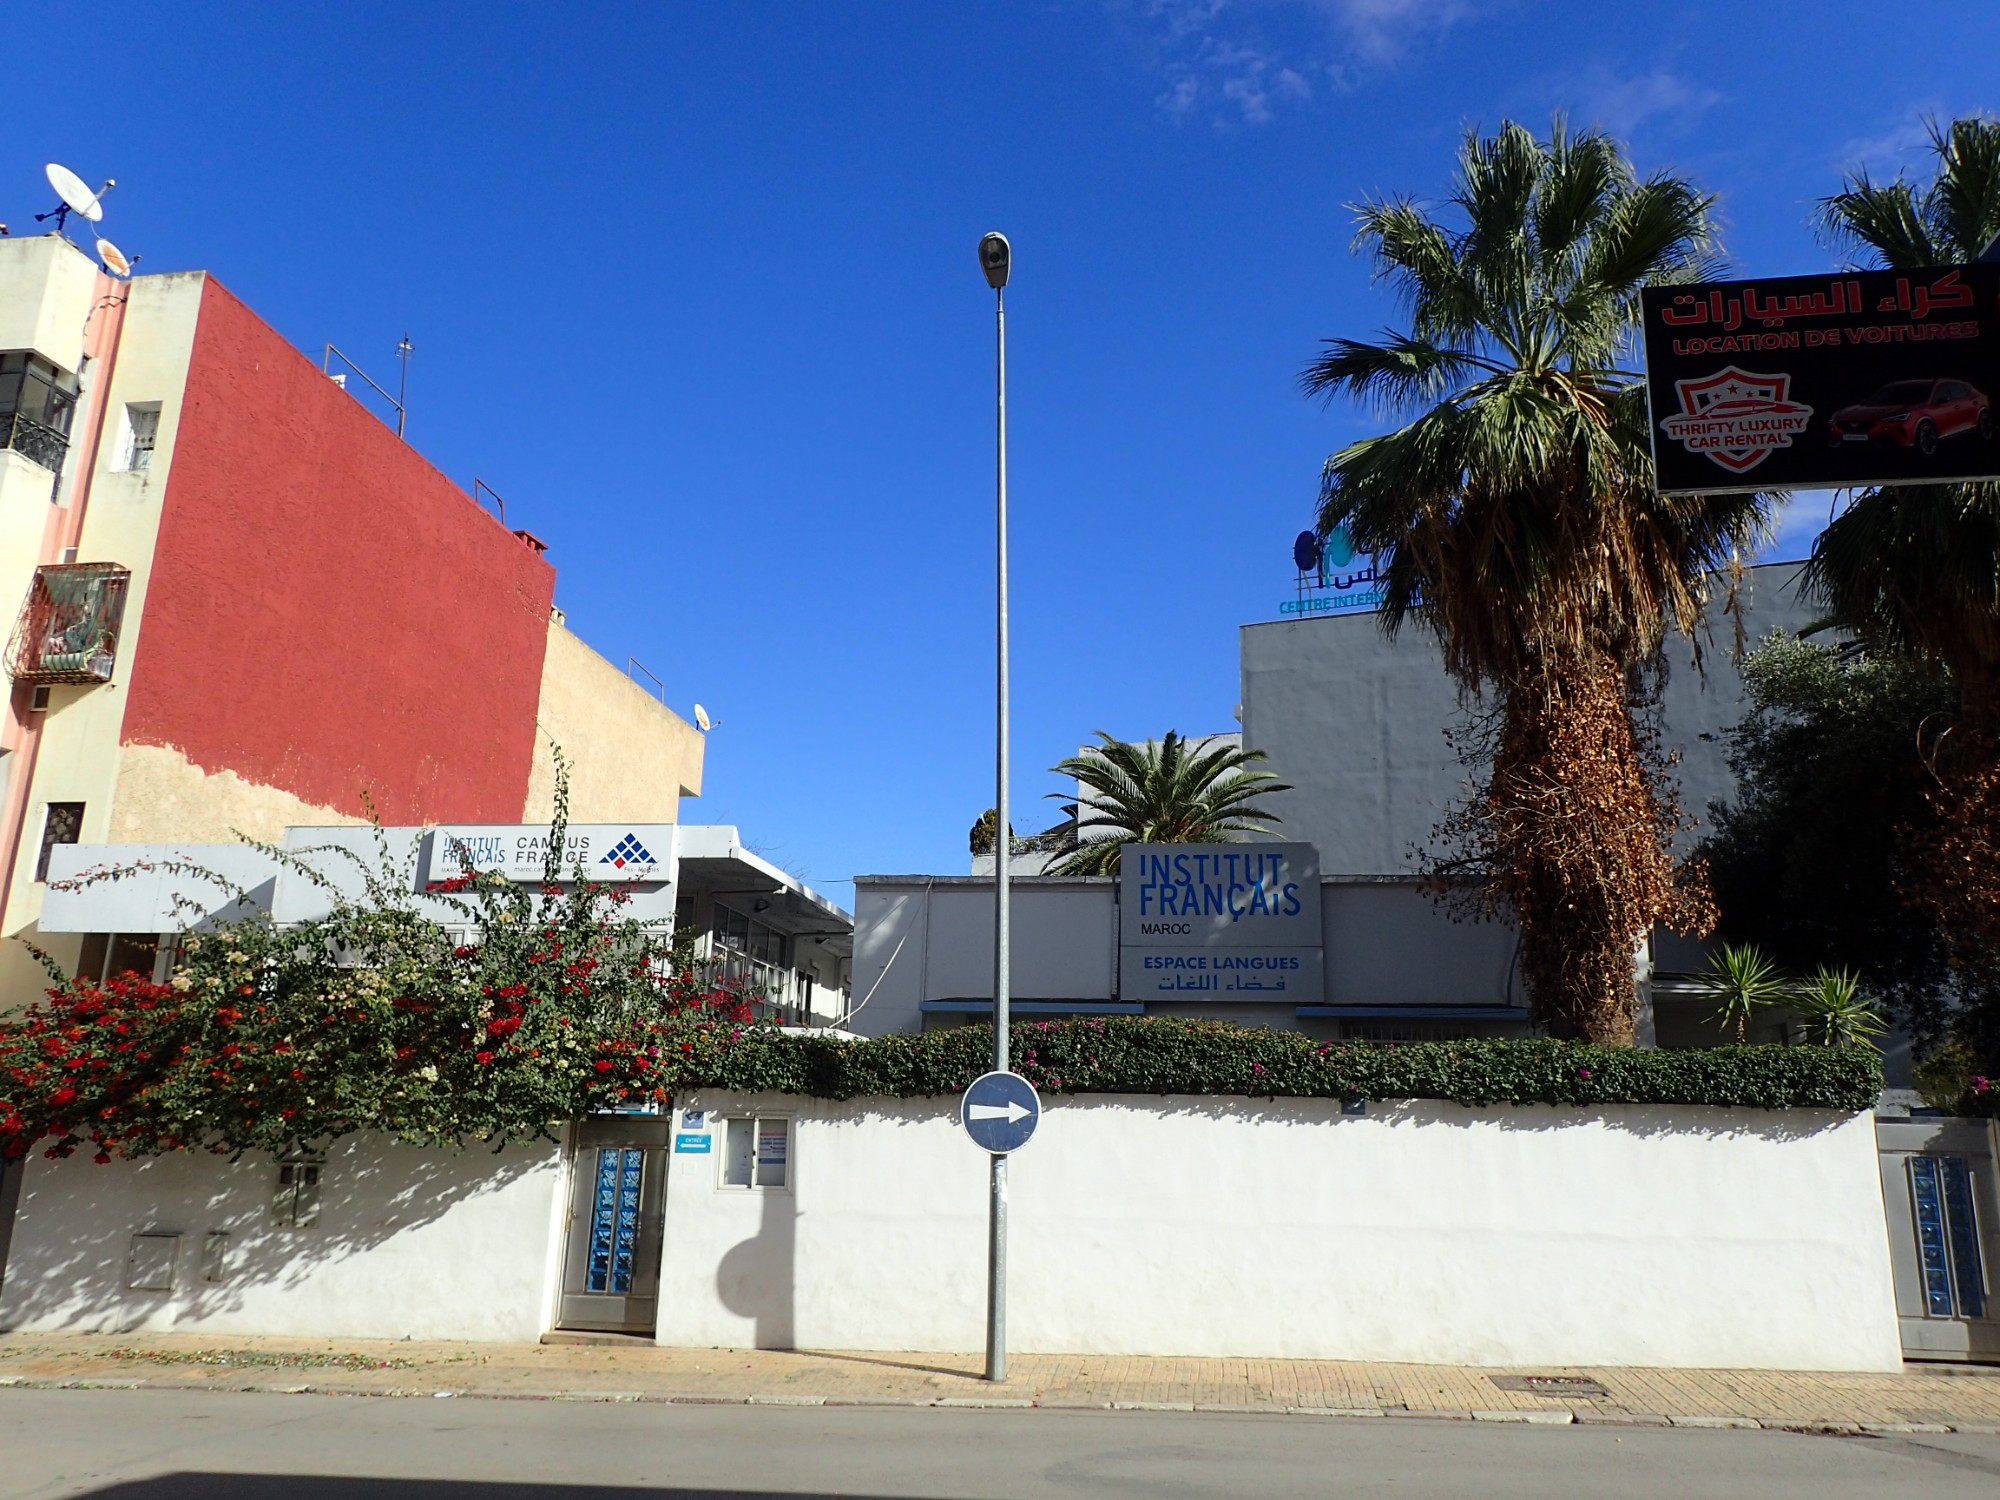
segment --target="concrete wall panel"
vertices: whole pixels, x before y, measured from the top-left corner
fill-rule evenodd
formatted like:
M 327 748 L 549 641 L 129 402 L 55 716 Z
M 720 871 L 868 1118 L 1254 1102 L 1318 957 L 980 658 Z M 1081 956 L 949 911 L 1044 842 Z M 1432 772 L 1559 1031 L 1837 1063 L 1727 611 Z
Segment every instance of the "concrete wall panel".
M 1872 1122 L 1867 1116 L 1642 1107 L 1469 1109 L 1424 1100 L 1371 1108 L 1357 1119 L 1327 1101 L 1095 1097 L 1049 1099 L 1041 1130 L 1011 1168 L 1010 1345 L 1020 1352 L 1330 1358 L 1502 1365 L 1593 1365 L 1894 1370 L 1901 1364 Z M 952 1101 L 826 1100 L 705 1094 L 711 1118 L 753 1110 L 797 1119 L 793 1187 L 755 1193 L 718 1187 L 714 1157 L 676 1156 L 669 1182 L 660 1341 L 667 1344 L 963 1351 L 982 1345 L 986 1161 L 956 1126 Z

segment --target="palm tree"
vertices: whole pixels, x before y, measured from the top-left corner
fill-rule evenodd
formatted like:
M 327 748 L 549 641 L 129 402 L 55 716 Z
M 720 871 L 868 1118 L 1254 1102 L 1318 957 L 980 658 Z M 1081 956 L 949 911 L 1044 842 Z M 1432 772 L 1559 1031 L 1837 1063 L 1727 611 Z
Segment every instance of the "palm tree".
M 1894 485 L 1860 493 L 1818 538 L 1803 578 L 1837 622 L 1882 649 L 1946 666 L 1958 687 L 1967 728 L 1990 737 L 2000 733 L 2000 484 Z M 1820 206 L 1819 223 L 1824 234 L 1853 260 L 1898 269 L 1972 261 L 2000 232 L 2000 119 L 1960 119 L 1943 128 L 1927 121 L 1935 167 L 1933 179 L 1921 187 L 1903 178 L 1880 184 L 1859 170 Z
M 1459 152 L 1449 223 L 1407 199 L 1372 199 L 1356 206 L 1357 240 L 1407 304 L 1408 325 L 1367 340 L 1331 339 L 1301 377 L 1306 393 L 1326 399 L 1344 394 L 1390 409 L 1405 425 L 1346 445 L 1325 462 L 1318 525 L 1324 535 L 1343 525 L 1384 575 L 1383 629 L 1392 635 L 1413 620 L 1439 639 L 1447 669 L 1468 693 L 1490 694 L 1499 715 L 1490 778 L 1468 804 L 1456 829 L 1490 899 L 1510 907 L 1520 928 L 1523 972 L 1539 1018 L 1556 1035 L 1629 1043 L 1636 1019 L 1633 949 L 1658 922 L 1704 928 L 1708 903 L 1666 851 L 1679 814 L 1631 707 L 1640 669 L 1655 662 L 1670 625 L 1692 633 L 1705 601 L 1708 575 L 1761 529 L 1768 505 L 1762 496 L 1662 496 L 1654 493 L 1643 382 L 1632 370 L 1641 286 L 1697 279 L 1711 267 L 1710 197 L 1673 175 L 1640 179 L 1619 145 L 1599 132 L 1570 132 L 1559 117 L 1546 141 L 1509 122 L 1490 138 L 1469 131 Z
M 1239 841 L 1280 821 L 1277 815 L 1253 803 L 1259 795 L 1292 790 L 1269 771 L 1251 768 L 1265 760 L 1265 753 L 1231 744 L 1192 744 L 1170 729 L 1160 742 L 1126 743 L 1098 730 L 1099 746 L 1061 761 L 1052 772 L 1073 777 L 1078 784 L 1074 849 L 1050 869 L 1061 875 L 1105 875 L 1118 873 L 1121 847 L 1126 843 L 1202 843 Z

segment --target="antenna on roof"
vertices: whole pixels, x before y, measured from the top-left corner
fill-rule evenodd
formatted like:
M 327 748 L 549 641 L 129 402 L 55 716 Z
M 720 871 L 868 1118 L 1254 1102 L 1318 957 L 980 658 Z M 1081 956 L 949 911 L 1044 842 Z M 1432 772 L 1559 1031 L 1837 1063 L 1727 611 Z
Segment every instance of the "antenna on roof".
M 54 218 L 57 232 L 65 234 L 67 218 L 72 212 L 94 224 L 102 220 L 103 212 L 101 200 L 116 184 L 115 179 L 107 179 L 96 192 L 92 192 L 82 178 L 66 167 L 54 162 L 45 165 L 45 175 L 60 200 L 57 208 L 35 216 L 38 223 Z
M 696 703 L 693 710 L 697 727 L 705 734 L 716 727 L 716 721 L 713 721 L 703 705 Z

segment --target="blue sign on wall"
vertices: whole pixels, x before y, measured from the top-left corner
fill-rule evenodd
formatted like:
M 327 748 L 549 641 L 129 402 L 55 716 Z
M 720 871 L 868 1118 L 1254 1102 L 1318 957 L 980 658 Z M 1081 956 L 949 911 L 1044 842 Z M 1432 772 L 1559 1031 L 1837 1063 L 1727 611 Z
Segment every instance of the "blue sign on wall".
M 676 1133 L 674 1141 L 674 1150 L 676 1154 L 707 1154 L 711 1152 L 712 1137 L 706 1133 Z
M 1038 1124 L 1041 1107 L 1037 1092 L 1024 1078 L 1010 1072 L 990 1072 L 973 1081 L 962 1099 L 961 1120 L 966 1132 L 976 1145 L 991 1154 L 1005 1154 L 1019 1149 L 1032 1137 Z

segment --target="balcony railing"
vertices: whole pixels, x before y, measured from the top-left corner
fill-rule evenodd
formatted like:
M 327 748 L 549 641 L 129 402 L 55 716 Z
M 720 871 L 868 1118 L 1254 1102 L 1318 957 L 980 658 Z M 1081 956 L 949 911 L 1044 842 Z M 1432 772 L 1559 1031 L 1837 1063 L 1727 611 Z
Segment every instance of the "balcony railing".
M 38 568 L 6 651 L 6 668 L 15 681 L 40 684 L 97 684 L 112 680 L 130 573 L 124 566 L 103 563 L 46 565 Z
M 21 412 L 0 413 L 0 448 L 12 449 L 55 474 L 60 472 L 66 454 L 68 439 L 63 433 L 36 420 Z

